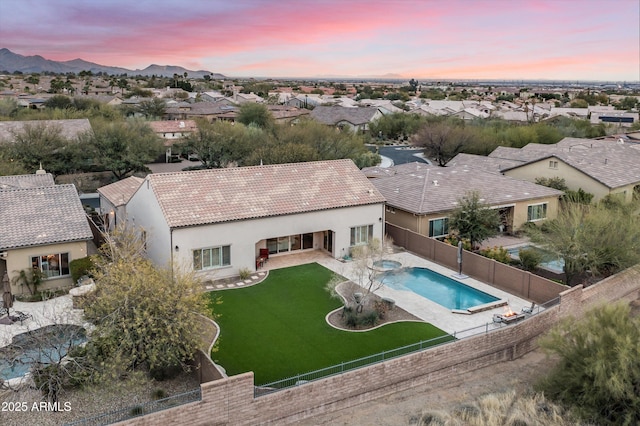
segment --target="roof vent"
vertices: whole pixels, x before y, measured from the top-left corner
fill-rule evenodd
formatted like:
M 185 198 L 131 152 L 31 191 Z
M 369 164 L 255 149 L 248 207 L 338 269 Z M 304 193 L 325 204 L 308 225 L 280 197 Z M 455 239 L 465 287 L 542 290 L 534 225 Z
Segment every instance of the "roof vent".
M 368 193 L 371 195 L 375 194 L 374 193 L 374 190 L 372 189 L 368 189 Z
M 433 183 L 434 186 L 438 186 L 438 180 L 434 180 Z
M 184 121 L 180 121 L 179 126 L 181 128 L 185 128 L 185 123 Z

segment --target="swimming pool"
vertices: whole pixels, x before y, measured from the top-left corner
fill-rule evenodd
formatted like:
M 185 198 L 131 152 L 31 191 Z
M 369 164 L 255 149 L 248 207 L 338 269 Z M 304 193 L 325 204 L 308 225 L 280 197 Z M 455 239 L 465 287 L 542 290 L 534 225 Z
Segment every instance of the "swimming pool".
M 524 246 L 516 247 L 507 249 L 507 250 L 513 259 L 519 259 L 519 250 L 530 249 L 535 250 L 541 253 L 543 257 L 543 261 L 539 265 L 540 267 L 551 271 L 555 273 L 560 274 L 564 273 L 564 260 L 560 258 L 554 258 L 553 254 L 547 251 L 535 246 L 529 245 Z
M 500 299 L 489 294 L 466 285 L 429 269 L 416 267 L 411 267 L 396 271 L 390 271 L 380 274 L 378 279 L 387 287 L 398 290 L 409 291 L 439 304 L 449 309 L 466 310 L 472 307 L 499 301 Z
M 11 344 L 5 347 L 0 348 L 0 379 L 8 380 L 23 376 L 28 373 L 32 365 L 37 362 L 48 363 L 55 363 L 65 356 L 72 347 L 87 341 L 85 329 L 81 326 L 60 324 L 46 326 L 32 331 L 14 336 Z

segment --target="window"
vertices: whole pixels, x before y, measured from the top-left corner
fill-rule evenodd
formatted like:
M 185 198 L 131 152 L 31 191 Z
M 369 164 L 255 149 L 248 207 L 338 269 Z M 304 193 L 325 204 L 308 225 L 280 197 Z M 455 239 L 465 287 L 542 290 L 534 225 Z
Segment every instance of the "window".
M 197 270 L 202 270 L 222 267 L 230 265 L 230 246 L 222 246 L 220 247 L 215 247 L 211 248 L 199 249 L 193 251 L 194 269 Z
M 59 254 L 53 254 L 31 257 L 32 267 L 41 271 L 46 278 L 51 278 L 69 275 L 70 274 L 69 265 L 69 253 L 61 253 Z
M 558 161 L 552 160 L 550 160 L 549 163 L 549 168 L 552 169 L 557 169 L 558 167 Z
M 448 235 L 448 218 L 438 218 L 440 219 L 429 220 L 429 237 L 442 237 Z
M 303 234 L 295 234 L 293 235 L 267 239 L 267 249 L 269 250 L 269 254 L 274 254 L 313 248 L 313 233 L 307 233 Z
M 533 221 L 545 219 L 547 216 L 547 203 L 540 203 L 542 204 L 529 205 L 528 208 L 527 221 Z
M 364 245 L 368 243 L 373 237 L 373 225 L 362 225 L 364 226 L 355 227 L 351 228 L 350 243 L 351 246 Z
M 395 214 L 395 208 L 388 206 L 386 206 L 386 211 L 390 213 Z

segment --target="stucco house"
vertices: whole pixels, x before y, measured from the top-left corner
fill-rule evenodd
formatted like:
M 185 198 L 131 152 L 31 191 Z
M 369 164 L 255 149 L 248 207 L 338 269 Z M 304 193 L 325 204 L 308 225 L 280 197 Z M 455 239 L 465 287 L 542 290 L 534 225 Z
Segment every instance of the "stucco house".
M 184 141 L 185 138 L 198 131 L 197 123 L 193 120 L 161 120 L 159 121 L 151 121 L 148 123 L 153 132 L 159 137 L 163 139 L 163 144 L 166 149 L 165 154 L 165 162 L 170 162 L 172 158 L 172 148 L 174 143 Z
M 608 195 L 620 196 L 625 202 L 630 202 L 634 196 L 640 196 L 640 151 L 624 141 L 615 141 L 572 138 L 565 138 L 555 145 L 529 144 L 520 149 L 501 147 L 496 148 L 489 156 L 499 161 L 515 161 L 515 164 L 501 170 L 504 175 L 532 182 L 537 178 L 550 178 L 559 177 L 564 179 L 568 188 L 572 190 L 582 189 L 594 195 L 593 202 L 597 201 Z
M 307 250 L 322 250 L 335 258 L 345 257 L 352 246 L 363 244 L 372 238 L 382 238 L 384 230 L 384 198 L 351 160 L 311 162 L 151 174 L 147 176 L 126 205 L 127 222 L 131 227 L 141 228 L 146 239 L 147 253 L 156 264 L 195 270 L 201 277 L 217 279 L 239 275 L 240 269 L 256 270 L 259 266 L 260 249 L 267 249 L 269 257 L 282 256 Z
M 131 176 L 108 185 L 98 188 L 97 191 L 99 195 L 101 217 L 106 231 L 111 231 L 119 224 L 126 221 L 126 205 L 142 183 L 144 179 L 136 176 Z
M 367 107 L 349 108 L 338 106 L 316 106 L 311 112 L 310 117 L 324 124 L 341 128 L 347 129 L 353 132 L 366 132 L 369 128 L 369 124 L 378 120 L 384 115 L 378 107 Z
M 40 173 L 32 175 L 0 176 L 0 251 L 0 276 L 7 272 L 11 281 L 20 271 L 36 268 L 43 272 L 46 279 L 39 289 L 52 289 L 70 287 L 74 284 L 71 277 L 69 265 L 71 261 L 87 256 L 88 242 L 93 238 L 83 206 L 74 185 L 55 185 L 51 174 Z M 28 288 L 12 283 L 12 293 L 17 294 L 28 294 Z
M 560 191 L 525 181 L 515 179 L 492 172 L 487 172 L 463 166 L 439 167 L 417 162 L 399 165 L 389 168 L 386 173 L 376 172 L 375 168 L 371 170 L 375 178 L 370 180 L 386 199 L 386 221 L 429 237 L 443 237 L 449 234 L 448 216 L 459 206 L 459 201 L 470 191 L 478 191 L 484 204 L 499 211 L 502 223 L 501 232 L 511 232 L 518 230 L 525 222 L 541 223 L 557 215 Z M 363 171 L 368 176 L 370 172 L 366 167 Z

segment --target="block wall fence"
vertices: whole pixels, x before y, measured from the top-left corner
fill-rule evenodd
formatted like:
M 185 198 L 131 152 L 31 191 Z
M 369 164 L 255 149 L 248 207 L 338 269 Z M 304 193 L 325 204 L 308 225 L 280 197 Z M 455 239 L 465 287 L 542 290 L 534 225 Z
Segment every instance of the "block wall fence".
M 463 254 L 462 270 L 464 274 L 520 297 L 541 304 L 555 298 L 568 287 L 550 280 L 520 269 L 513 267 L 465 250 Z M 454 270 L 458 271 L 457 254 L 457 248 L 451 245 L 387 223 L 386 228 L 387 235 L 391 237 L 396 245 L 400 246 L 413 253 Z
M 632 301 L 640 298 L 640 264 L 585 289 L 580 285 L 559 293 L 559 303 L 519 323 L 503 327 L 481 334 L 335 376 L 311 382 L 292 388 L 254 398 L 254 376 L 251 372 L 201 384 L 202 400 L 122 422 L 117 425 L 136 426 L 163 424 L 186 425 L 228 425 L 287 424 L 348 408 L 398 392 L 425 386 L 435 386 L 446 381 L 463 377 L 467 373 L 476 369 L 521 357 L 537 347 L 536 339 L 561 319 L 570 316 L 582 316 L 586 310 L 595 305 L 620 300 Z

